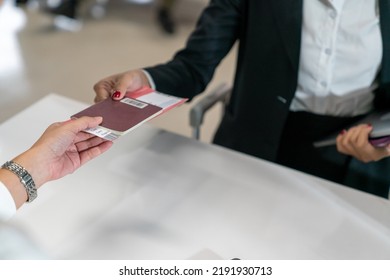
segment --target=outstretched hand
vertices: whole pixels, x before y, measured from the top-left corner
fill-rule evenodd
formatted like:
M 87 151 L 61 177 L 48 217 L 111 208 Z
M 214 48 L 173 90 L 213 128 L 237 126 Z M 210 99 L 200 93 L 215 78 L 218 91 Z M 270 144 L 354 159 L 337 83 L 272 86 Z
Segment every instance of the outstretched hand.
M 72 173 L 85 163 L 105 152 L 112 146 L 112 142 L 100 138 L 82 131 L 85 129 L 95 127 L 102 122 L 102 117 L 82 117 L 82 118 L 54 124 L 50 125 L 42 135 L 30 149 L 16 158 L 15 161 L 19 163 L 29 171 L 33 178 L 37 186 L 39 186 L 49 181 L 60 178 L 68 174 Z

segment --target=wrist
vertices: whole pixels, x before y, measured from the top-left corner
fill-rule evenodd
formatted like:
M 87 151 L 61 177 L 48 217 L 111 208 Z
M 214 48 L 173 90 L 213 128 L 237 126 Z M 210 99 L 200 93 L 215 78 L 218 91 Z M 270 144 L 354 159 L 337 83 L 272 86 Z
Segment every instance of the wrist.
M 18 207 L 25 202 L 30 202 L 34 201 L 37 196 L 37 189 L 34 180 L 31 175 L 23 166 L 18 163 L 14 161 L 7 161 L 1 166 L 3 177 L 5 184 L 10 191 L 14 199 L 15 203 Z M 9 172 L 8 176 L 4 171 L 5 172 Z
M 34 149 L 30 149 L 25 152 L 19 155 L 13 159 L 14 162 L 22 166 L 29 172 L 33 179 L 35 183 L 37 189 L 41 186 L 48 181 L 48 175 L 49 173 L 48 164 L 44 164 L 44 159 L 40 159 L 39 154 L 34 151 Z
M 154 90 L 156 89 L 156 86 L 153 79 L 149 73 L 150 72 L 146 72 L 148 71 L 141 69 L 143 70 L 139 70 L 142 72 L 141 76 L 142 78 L 141 79 L 143 80 L 143 84 L 145 84 L 149 87 Z

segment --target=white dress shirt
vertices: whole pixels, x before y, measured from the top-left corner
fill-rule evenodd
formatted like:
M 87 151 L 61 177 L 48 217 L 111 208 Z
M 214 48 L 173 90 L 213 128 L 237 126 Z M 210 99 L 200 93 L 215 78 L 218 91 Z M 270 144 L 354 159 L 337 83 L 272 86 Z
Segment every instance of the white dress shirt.
M 0 222 L 5 221 L 12 217 L 15 214 L 16 210 L 16 206 L 12 196 L 8 189 L 9 188 L 6 188 L 4 184 L 0 181 Z
M 304 0 L 301 50 L 297 91 L 290 108 L 294 111 L 305 110 L 313 113 L 337 116 L 354 116 L 368 112 L 372 109 L 373 91 L 376 85 L 375 80 L 380 69 L 382 54 L 382 45 L 379 16 L 378 0 Z

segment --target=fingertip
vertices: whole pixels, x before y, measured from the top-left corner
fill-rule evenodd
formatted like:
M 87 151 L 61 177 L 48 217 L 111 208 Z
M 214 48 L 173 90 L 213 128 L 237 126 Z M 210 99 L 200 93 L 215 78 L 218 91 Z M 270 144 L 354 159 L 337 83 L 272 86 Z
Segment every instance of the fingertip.
M 105 145 L 106 149 L 107 150 L 113 146 L 114 142 L 112 141 L 106 141 L 104 145 Z
M 97 116 L 93 118 L 95 119 L 94 120 L 100 124 L 101 122 L 102 124 L 103 118 L 102 116 Z
M 344 129 L 340 131 L 339 134 L 340 136 L 345 134 L 347 131 L 348 130 Z
M 105 100 L 101 98 L 97 96 L 96 96 L 93 101 L 95 102 L 93 103 L 97 103 L 103 100 Z

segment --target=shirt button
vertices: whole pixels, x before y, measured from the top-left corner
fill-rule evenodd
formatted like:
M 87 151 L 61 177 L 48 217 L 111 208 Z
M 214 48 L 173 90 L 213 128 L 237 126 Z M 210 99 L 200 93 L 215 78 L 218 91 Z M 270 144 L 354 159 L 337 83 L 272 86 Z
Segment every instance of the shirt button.
M 332 51 L 330 48 L 327 48 L 326 47 L 325 52 L 327 55 L 331 55 Z
M 323 81 L 320 83 L 322 87 L 326 87 L 327 86 L 327 82 L 325 81 Z
M 332 10 L 329 12 L 329 16 L 333 19 L 335 19 L 337 15 L 336 11 Z

